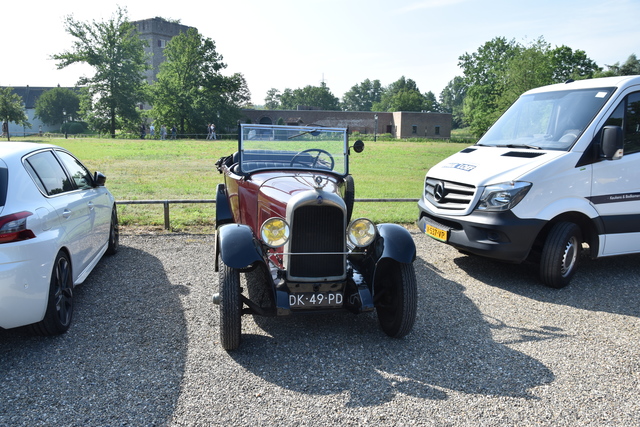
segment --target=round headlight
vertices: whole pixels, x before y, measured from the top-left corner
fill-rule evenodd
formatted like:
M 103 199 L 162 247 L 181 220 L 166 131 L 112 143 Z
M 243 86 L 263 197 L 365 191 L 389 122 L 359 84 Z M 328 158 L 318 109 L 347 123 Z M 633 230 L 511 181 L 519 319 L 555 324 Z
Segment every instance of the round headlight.
M 282 246 L 288 241 L 290 234 L 289 226 L 285 220 L 277 217 L 273 217 L 264 222 L 261 227 L 261 233 L 262 241 L 269 246 L 275 248 Z
M 347 237 L 352 244 L 358 247 L 364 247 L 370 245 L 374 240 L 376 236 L 376 226 L 369 220 L 362 217 L 351 222 L 347 230 Z

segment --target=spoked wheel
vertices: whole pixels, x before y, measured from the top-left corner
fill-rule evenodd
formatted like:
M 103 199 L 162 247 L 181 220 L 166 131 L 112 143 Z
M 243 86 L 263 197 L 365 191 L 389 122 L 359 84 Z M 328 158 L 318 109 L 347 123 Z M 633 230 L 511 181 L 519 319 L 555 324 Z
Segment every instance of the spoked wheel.
M 109 238 L 108 247 L 106 251 L 107 255 L 114 255 L 118 251 L 119 245 L 119 228 L 117 212 L 115 203 L 112 210 L 111 218 Z
M 540 278 L 545 285 L 555 288 L 561 288 L 567 286 L 577 269 L 582 246 L 582 237 L 580 228 L 575 224 L 571 222 L 561 222 L 554 225 L 546 239 L 541 255 L 540 268 Z
M 71 265 L 68 256 L 63 252 L 59 252 L 55 260 L 51 276 L 47 308 L 43 320 L 31 326 L 33 331 L 38 334 L 47 336 L 65 333 L 69 329 L 73 315 L 73 285 Z
M 390 261 L 382 268 L 383 272 L 376 277 L 374 301 L 381 329 L 388 335 L 395 338 L 400 338 L 408 334 L 414 325 L 417 311 L 417 282 L 414 268 L 412 264 L 399 263 Z
M 242 302 L 240 296 L 240 275 L 238 270 L 227 266 L 220 258 L 219 283 L 219 289 L 220 301 L 219 305 L 220 317 L 220 339 L 222 347 L 227 351 L 236 349 L 240 346 L 241 334 Z

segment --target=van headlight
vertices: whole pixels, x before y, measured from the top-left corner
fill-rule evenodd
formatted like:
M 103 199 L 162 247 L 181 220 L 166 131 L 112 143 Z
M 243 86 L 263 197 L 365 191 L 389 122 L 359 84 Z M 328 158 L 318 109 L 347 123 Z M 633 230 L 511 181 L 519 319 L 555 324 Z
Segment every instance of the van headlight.
M 277 217 L 273 217 L 266 220 L 262 225 L 260 230 L 262 241 L 267 245 L 273 248 L 276 248 L 284 245 L 288 241 L 290 234 L 290 229 L 288 224 L 284 219 Z
M 350 243 L 357 247 L 365 247 L 371 244 L 374 240 L 377 234 L 376 227 L 370 220 L 363 218 L 359 218 L 350 223 L 347 229 L 347 236 Z
M 486 186 L 476 207 L 477 210 L 490 211 L 506 211 L 513 208 L 523 199 L 530 189 L 532 184 L 528 182 L 508 182 Z

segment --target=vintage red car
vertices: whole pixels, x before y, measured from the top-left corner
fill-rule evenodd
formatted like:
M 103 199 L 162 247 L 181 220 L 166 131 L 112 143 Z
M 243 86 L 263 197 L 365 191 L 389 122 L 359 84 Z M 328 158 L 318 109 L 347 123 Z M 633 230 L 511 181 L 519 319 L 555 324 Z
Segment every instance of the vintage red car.
M 375 224 L 364 218 L 351 219 L 354 201 L 354 181 L 349 172 L 349 157 L 351 149 L 359 153 L 365 148 L 359 139 L 350 148 L 347 129 L 312 126 L 285 126 L 244 124 L 239 126 L 239 146 L 237 152 L 218 161 L 217 168 L 224 176 L 224 183 L 217 187 L 216 213 L 215 271 L 219 272 L 219 290 L 212 299 L 219 305 L 221 346 L 227 350 L 237 349 L 241 340 L 241 315 L 248 314 L 267 316 L 284 316 L 292 314 L 345 309 L 357 313 L 376 311 L 381 329 L 391 337 L 403 337 L 412 330 L 417 310 L 417 285 L 413 262 L 416 256 L 415 244 L 409 232 L 397 224 Z M 240 272 L 246 276 L 242 284 Z

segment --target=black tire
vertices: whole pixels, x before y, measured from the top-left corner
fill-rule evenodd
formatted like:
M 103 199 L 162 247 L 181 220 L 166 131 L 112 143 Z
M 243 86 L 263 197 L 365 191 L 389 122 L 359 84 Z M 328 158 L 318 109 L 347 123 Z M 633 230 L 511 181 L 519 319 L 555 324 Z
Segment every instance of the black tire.
M 114 204 L 112 211 L 111 217 L 108 247 L 106 251 L 106 255 L 112 255 L 116 254 L 119 248 L 119 226 L 116 205 Z
M 547 286 L 554 288 L 561 288 L 567 286 L 577 269 L 579 261 L 582 245 L 582 235 L 579 226 L 571 222 L 559 222 L 553 226 L 546 240 L 542 250 L 540 264 L 540 279 Z
M 228 351 L 238 349 L 241 339 L 241 327 L 242 305 L 240 294 L 240 274 L 238 270 L 227 266 L 220 258 L 219 279 L 219 288 L 220 302 L 219 306 L 220 316 L 220 341 L 223 348 Z
M 39 335 L 48 336 L 63 334 L 68 330 L 71 324 L 73 316 L 73 288 L 72 269 L 68 256 L 65 252 L 60 251 L 55 260 L 51 275 L 47 307 L 43 320 L 30 326 L 33 332 Z
M 390 337 L 399 338 L 403 337 L 411 331 L 415 322 L 417 310 L 417 281 L 413 264 L 407 264 L 390 261 L 381 269 L 382 273 L 377 275 L 375 286 L 375 292 L 374 301 L 381 329 Z
M 352 216 L 355 198 L 355 185 L 353 177 L 350 175 L 345 176 L 345 195 L 344 200 L 346 205 L 347 211 L 347 224 L 349 224 L 351 220 Z

